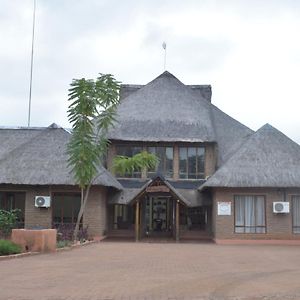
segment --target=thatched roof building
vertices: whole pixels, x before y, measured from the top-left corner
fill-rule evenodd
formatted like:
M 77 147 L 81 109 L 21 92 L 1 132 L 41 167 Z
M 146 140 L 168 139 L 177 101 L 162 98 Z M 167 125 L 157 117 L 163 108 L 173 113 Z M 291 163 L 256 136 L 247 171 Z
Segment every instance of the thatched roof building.
M 1 144 L 0 151 L 0 184 L 44 185 L 76 185 L 67 163 L 68 158 L 66 152 L 68 142 L 70 138 L 70 133 L 55 124 L 53 124 L 46 128 L 22 128 L 10 129 L 4 128 L 0 129 L 0 140 Z M 121 186 L 115 178 L 104 168 L 100 167 L 98 176 L 94 184 L 121 189 Z
M 114 128 L 110 129 L 108 137 L 112 140 L 130 141 L 165 142 L 216 142 L 219 146 L 219 158 L 218 163 L 221 165 L 241 143 L 243 139 L 254 132 L 250 129 L 232 118 L 211 104 L 211 87 L 208 85 L 185 85 L 169 72 L 165 72 L 146 85 L 123 85 L 121 91 L 121 102 L 117 110 L 117 121 Z
M 282 133 L 270 125 L 266 124 L 248 138 L 223 166 L 202 185 L 201 189 L 209 187 L 296 187 L 300 187 L 300 146 Z

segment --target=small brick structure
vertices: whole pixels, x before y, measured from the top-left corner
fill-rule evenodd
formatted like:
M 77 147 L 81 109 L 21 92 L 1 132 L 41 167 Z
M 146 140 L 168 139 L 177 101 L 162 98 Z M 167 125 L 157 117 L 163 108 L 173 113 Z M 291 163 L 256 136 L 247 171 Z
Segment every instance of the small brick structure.
M 11 241 L 21 246 L 24 252 L 56 252 L 56 241 L 57 229 L 43 229 L 39 230 L 19 229 L 13 229 L 12 234 Z

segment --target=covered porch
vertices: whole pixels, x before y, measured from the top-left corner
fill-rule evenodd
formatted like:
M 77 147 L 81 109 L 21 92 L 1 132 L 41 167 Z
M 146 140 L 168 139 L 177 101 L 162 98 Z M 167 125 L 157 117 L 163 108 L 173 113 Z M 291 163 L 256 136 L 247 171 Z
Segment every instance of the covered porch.
M 125 202 L 117 201 L 120 203 L 111 203 L 108 207 L 108 229 L 107 236 L 110 238 L 121 238 L 134 239 L 135 241 L 146 240 L 173 240 L 177 241 L 182 240 L 207 240 L 211 239 L 211 220 L 212 210 L 210 205 L 201 201 L 191 201 L 192 196 L 188 198 L 189 195 L 193 195 L 193 191 L 190 190 L 184 191 L 176 189 L 170 183 L 160 176 L 158 176 L 153 179 L 146 182 L 141 188 L 135 189 L 128 189 L 122 192 L 122 196 L 119 195 L 118 200 L 123 199 Z

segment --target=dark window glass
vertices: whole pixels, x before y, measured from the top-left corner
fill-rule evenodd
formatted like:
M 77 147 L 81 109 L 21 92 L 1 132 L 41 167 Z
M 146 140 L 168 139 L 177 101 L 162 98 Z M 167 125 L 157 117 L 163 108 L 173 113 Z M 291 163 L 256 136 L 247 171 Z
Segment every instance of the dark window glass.
M 173 147 L 148 147 L 147 150 L 150 153 L 152 153 L 156 155 L 159 159 L 159 163 L 155 169 L 151 170 L 148 171 L 148 177 L 150 177 L 157 173 L 159 173 L 163 175 L 168 178 L 174 177 L 173 176 Z
M 244 195 L 242 196 L 235 196 L 234 201 L 235 199 L 235 233 L 266 233 L 265 216 L 265 200 L 263 196 L 249 196 Z
M 55 194 L 52 198 L 52 205 L 53 221 L 54 225 L 63 224 L 72 224 L 76 223 L 78 215 L 80 208 L 81 199 L 80 194 Z
M 119 145 L 117 145 L 116 148 L 116 152 L 118 156 L 122 156 L 131 157 L 141 152 L 142 152 L 142 147 L 138 146 Z M 117 174 L 117 177 L 132 178 L 140 178 L 141 176 L 141 172 L 136 171 L 131 174 L 126 174 L 122 176 L 119 174 Z
M 114 205 L 114 213 L 113 228 L 116 229 L 129 229 L 133 228 L 134 220 L 133 206 L 128 205 L 120 205 L 116 204 L 118 205 Z
M 24 227 L 25 204 L 25 193 L 23 192 L 0 192 L 0 210 L 4 210 L 9 211 L 17 209 L 21 210 L 20 211 L 20 213 L 18 217 L 18 225 L 17 223 L 18 228 L 20 228 Z
M 204 168 L 205 148 L 203 147 L 179 147 L 179 178 L 186 179 L 200 179 L 204 178 Z
M 295 233 L 299 234 L 300 232 L 300 195 L 296 195 L 298 196 L 292 196 L 292 208 L 293 226 L 293 233 Z

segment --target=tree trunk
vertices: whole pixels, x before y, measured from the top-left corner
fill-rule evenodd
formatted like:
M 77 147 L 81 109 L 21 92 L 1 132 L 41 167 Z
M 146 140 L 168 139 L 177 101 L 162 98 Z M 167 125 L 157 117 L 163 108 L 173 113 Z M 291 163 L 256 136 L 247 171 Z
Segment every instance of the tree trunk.
M 91 183 L 87 186 L 86 191 L 84 196 L 84 190 L 82 187 L 81 192 L 81 205 L 77 220 L 73 235 L 73 240 L 76 241 L 78 240 L 78 235 L 80 222 L 83 216 L 85 209 L 89 194 L 90 189 L 91 187 Z

